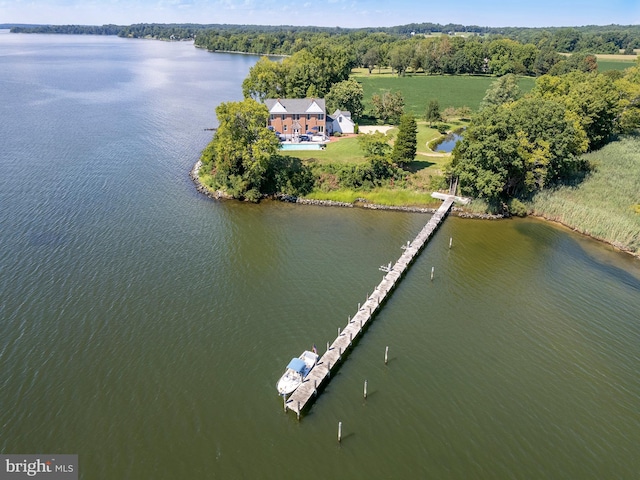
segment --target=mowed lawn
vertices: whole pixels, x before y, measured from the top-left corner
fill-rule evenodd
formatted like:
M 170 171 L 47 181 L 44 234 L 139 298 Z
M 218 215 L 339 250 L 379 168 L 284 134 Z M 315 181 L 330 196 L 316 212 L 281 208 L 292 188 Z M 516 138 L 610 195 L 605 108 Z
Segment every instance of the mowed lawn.
M 371 76 L 363 75 L 354 75 L 355 79 L 362 84 L 364 91 L 364 97 L 365 109 L 371 109 L 371 97 L 375 94 L 380 94 L 385 91 L 402 92 L 405 102 L 405 110 L 411 112 L 418 117 L 423 117 L 426 107 L 431 99 L 438 100 L 441 111 L 448 107 L 453 107 L 457 108 L 467 106 L 473 110 L 477 110 L 487 90 L 496 77 L 474 76 L 449 76 L 441 75 L 435 76 L 419 75 L 400 77 L 384 74 L 380 75 L 372 74 Z M 535 79 L 528 77 L 521 77 L 518 82 L 523 93 L 530 91 L 534 87 Z

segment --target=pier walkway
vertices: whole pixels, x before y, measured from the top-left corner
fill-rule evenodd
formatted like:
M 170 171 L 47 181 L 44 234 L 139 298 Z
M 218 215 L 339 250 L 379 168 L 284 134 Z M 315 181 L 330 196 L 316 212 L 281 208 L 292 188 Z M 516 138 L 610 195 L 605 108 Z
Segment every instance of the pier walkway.
M 291 395 L 285 402 L 285 411 L 288 409 L 294 411 L 299 417 L 301 412 L 312 400 L 317 394 L 319 386 L 330 379 L 332 369 L 340 362 L 342 357 L 356 338 L 371 321 L 375 313 L 390 294 L 403 275 L 450 211 L 454 201 L 459 200 L 458 197 L 441 195 L 435 198 L 442 198 L 444 202 L 412 242 L 403 247 L 404 251 L 396 263 L 385 268 L 386 274 L 363 305 L 359 305 L 358 311 L 345 327 L 328 347 L 326 352 L 307 376 L 304 381 Z

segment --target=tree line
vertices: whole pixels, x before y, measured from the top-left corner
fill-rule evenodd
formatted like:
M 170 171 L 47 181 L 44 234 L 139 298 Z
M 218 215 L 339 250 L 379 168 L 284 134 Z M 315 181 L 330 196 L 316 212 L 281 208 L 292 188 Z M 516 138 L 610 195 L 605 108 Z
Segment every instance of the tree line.
M 529 94 L 521 96 L 514 76 L 505 76 L 495 81 L 487 93 L 478 114 L 474 117 L 461 142 L 455 147 L 448 174 L 458 178 L 462 194 L 485 199 L 497 210 L 509 205 L 512 211 L 518 211 L 521 199 L 526 199 L 542 189 L 573 181 L 584 176 L 592 166 L 585 163 L 580 154 L 599 149 L 618 134 L 632 133 L 640 127 L 640 61 L 635 66 L 623 72 L 588 73 L 575 71 L 561 76 L 546 75 L 537 79 L 535 87 Z

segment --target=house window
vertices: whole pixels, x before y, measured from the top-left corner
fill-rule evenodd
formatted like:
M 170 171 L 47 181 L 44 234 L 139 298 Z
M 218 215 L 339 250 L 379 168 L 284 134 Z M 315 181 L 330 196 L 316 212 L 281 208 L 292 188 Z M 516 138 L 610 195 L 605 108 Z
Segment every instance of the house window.
M 338 117 L 338 122 L 341 123 L 342 123 L 342 117 Z
M 325 132 L 324 131 L 324 127 L 323 126 L 319 126 L 318 128 L 318 132 L 321 133 Z
M 324 114 L 318 114 L 318 120 L 324 120 Z
M 310 120 L 311 116 L 310 114 L 307 114 L 307 120 Z
M 282 114 L 282 121 L 286 120 L 285 119 L 285 114 Z

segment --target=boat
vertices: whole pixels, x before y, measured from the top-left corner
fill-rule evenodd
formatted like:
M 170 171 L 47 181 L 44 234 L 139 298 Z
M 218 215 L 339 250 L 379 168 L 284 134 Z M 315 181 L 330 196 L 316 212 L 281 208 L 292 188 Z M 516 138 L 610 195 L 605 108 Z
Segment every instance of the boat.
M 315 365 L 319 358 L 319 357 L 315 352 L 309 351 L 305 351 L 297 358 L 293 358 L 289 363 L 284 373 L 277 384 L 277 389 L 280 395 L 288 395 L 295 391 Z

